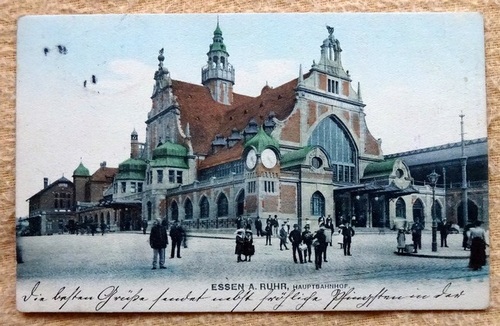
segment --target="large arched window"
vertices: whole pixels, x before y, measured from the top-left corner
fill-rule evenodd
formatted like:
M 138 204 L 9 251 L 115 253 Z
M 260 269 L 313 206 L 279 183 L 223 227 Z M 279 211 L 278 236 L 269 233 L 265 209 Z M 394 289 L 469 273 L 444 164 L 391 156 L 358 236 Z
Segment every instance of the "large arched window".
M 311 215 L 314 216 L 325 216 L 325 199 L 323 195 L 318 191 L 317 191 L 312 195 L 311 200 Z
M 217 203 L 217 217 L 223 217 L 228 216 L 228 200 L 225 194 L 223 193 L 221 193 L 218 198 Z
M 398 199 L 396 202 L 396 217 L 405 218 L 406 218 L 406 207 L 405 202 L 402 198 L 398 198 Z
M 173 201 L 171 205 L 171 217 L 173 221 L 178 221 L 178 205 L 176 201 Z
M 357 152 L 355 144 L 346 129 L 336 117 L 330 117 L 321 121 L 314 130 L 309 139 L 308 144 L 312 146 L 320 146 L 325 150 L 329 158 L 333 173 L 333 182 L 342 182 L 353 183 L 357 182 Z
M 188 198 L 187 198 L 184 205 L 185 217 L 186 220 L 192 219 L 193 215 L 193 208 L 191 200 Z
M 199 205 L 200 207 L 200 218 L 205 219 L 205 218 L 209 218 L 209 204 L 208 200 L 206 196 L 203 196 L 201 200 Z
M 244 214 L 244 202 L 245 194 L 243 190 L 238 194 L 236 201 L 236 216 L 240 216 Z

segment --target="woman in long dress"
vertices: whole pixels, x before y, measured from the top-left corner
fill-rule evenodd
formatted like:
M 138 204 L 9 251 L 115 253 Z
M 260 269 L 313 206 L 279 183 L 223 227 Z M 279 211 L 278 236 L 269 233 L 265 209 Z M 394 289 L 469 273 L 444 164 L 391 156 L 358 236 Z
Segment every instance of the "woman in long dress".
M 398 253 L 404 253 L 405 249 L 405 233 L 404 229 L 399 229 L 397 237 L 397 245 Z
M 471 254 L 470 255 L 469 267 L 474 270 L 478 270 L 482 268 L 482 266 L 486 265 L 486 241 L 485 230 L 481 226 L 482 222 L 477 221 L 474 227 L 469 230 L 468 238 L 469 238 Z

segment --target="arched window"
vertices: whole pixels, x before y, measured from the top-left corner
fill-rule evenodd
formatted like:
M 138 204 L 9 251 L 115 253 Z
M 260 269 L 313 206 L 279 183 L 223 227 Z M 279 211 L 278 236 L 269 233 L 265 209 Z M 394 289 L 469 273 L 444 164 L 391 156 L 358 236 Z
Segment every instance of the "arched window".
M 314 216 L 324 216 L 325 214 L 325 199 L 323 195 L 318 191 L 317 191 L 312 195 L 311 202 L 311 215 Z
M 178 205 L 176 201 L 173 201 L 171 205 L 171 215 L 172 221 L 178 221 Z
M 406 207 L 405 202 L 402 198 L 398 198 L 398 199 L 396 202 L 396 217 L 405 218 L 406 218 Z
M 185 219 L 192 219 L 193 215 L 193 208 L 191 200 L 188 198 L 187 198 L 184 205 L 185 217 Z
M 208 200 L 206 196 L 203 196 L 201 200 L 200 201 L 199 208 L 200 206 L 200 218 L 205 219 L 205 218 L 209 218 L 209 204 Z
M 321 121 L 314 130 L 309 139 L 308 144 L 312 146 L 319 146 L 325 150 L 328 155 L 333 174 L 333 182 L 342 182 L 353 183 L 357 182 L 358 177 L 357 168 L 357 149 L 348 131 L 336 117 L 330 117 Z
M 221 193 L 218 198 L 217 203 L 217 217 L 223 217 L 228 216 L 228 200 L 225 194 L 223 193 Z
M 244 204 L 245 194 L 243 189 L 238 195 L 236 201 L 236 216 L 239 216 L 244 214 Z
M 101 224 L 104 223 L 104 214 L 105 213 L 101 212 L 100 217 L 100 222 Z

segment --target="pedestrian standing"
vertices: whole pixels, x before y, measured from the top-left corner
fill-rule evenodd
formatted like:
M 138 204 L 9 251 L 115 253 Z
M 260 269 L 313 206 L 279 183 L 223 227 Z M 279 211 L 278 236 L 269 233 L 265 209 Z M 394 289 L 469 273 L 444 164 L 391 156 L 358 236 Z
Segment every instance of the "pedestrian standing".
M 343 243 L 344 255 L 347 256 L 351 256 L 351 251 L 350 251 L 352 239 L 355 233 L 354 229 L 350 226 L 350 223 L 346 222 L 345 226 L 342 230 L 343 239 Z
M 283 250 L 283 246 L 284 246 L 286 250 L 290 250 L 289 249 L 286 244 L 287 238 L 287 232 L 285 228 L 285 224 L 282 224 L 281 229 L 279 229 L 280 246 L 280 250 Z
M 102 221 L 100 226 L 101 230 L 101 235 L 103 236 L 105 233 L 107 226 L 105 222 L 103 221 Z
M 243 253 L 245 257 L 244 261 L 251 261 L 251 257 L 253 256 L 255 252 L 255 248 L 253 244 L 253 235 L 251 230 L 246 228 L 245 233 L 243 248 Z
M 298 263 L 297 257 L 297 253 L 298 251 L 299 260 L 302 265 L 304 262 L 302 252 L 299 248 L 300 243 L 301 245 L 302 239 L 301 232 L 300 232 L 298 224 L 293 224 L 293 229 L 290 233 L 288 237 L 292 245 L 293 257 L 294 263 Z
M 315 266 L 316 270 L 321 269 L 322 265 L 323 251 L 326 246 L 325 228 L 323 224 L 319 229 L 313 236 L 313 243 L 315 255 Z
M 440 238 L 441 242 L 441 247 L 448 247 L 447 242 L 447 236 L 449 231 L 448 229 L 448 225 L 446 222 L 446 220 L 443 220 L 443 221 L 439 223 Z
M 272 235 L 273 233 L 271 223 L 271 221 L 268 221 L 266 226 L 265 229 L 266 241 L 266 245 L 272 245 L 271 240 Z
M 324 224 L 325 220 L 324 216 L 320 216 L 318 219 L 318 227 L 321 227 L 322 224 Z
M 404 253 L 406 244 L 405 236 L 405 232 L 404 229 L 400 228 L 398 231 L 397 238 L 397 247 L 398 253 Z
M 251 230 L 252 228 L 252 220 L 250 217 L 246 219 L 245 225 L 245 229 L 247 230 Z
M 236 227 L 237 229 L 241 229 L 242 227 L 242 217 L 240 216 L 238 216 L 236 220 Z
M 302 233 L 302 240 L 305 245 L 306 245 L 306 249 L 304 252 L 304 262 L 308 261 L 310 263 L 312 262 L 311 257 L 313 237 L 312 231 L 311 233 L 310 229 L 310 225 L 306 224 L 304 227 L 304 231 Z
M 181 258 L 180 253 L 180 249 L 182 241 L 184 237 L 184 232 L 183 228 L 179 225 L 177 221 L 174 221 L 172 226 L 170 230 L 170 235 L 172 242 L 171 253 L 170 258 L 173 259 L 174 257 L 175 251 L 177 251 L 176 254 L 177 254 L 177 258 Z
M 142 224 L 143 234 L 146 234 L 146 232 L 148 225 L 148 221 L 145 219 L 144 218 Z
M 475 226 L 470 228 L 468 236 L 469 240 L 471 253 L 470 252 L 469 268 L 472 268 L 474 271 L 479 270 L 486 264 L 486 237 L 485 230 L 481 227 L 482 221 L 476 221 Z
M 153 265 L 152 269 L 156 269 L 158 261 L 159 259 L 159 265 L 160 269 L 165 269 L 164 262 L 165 264 L 165 250 L 168 243 L 168 239 L 166 229 L 161 223 L 161 219 L 157 218 L 151 230 L 150 235 L 150 245 L 153 250 Z
M 325 220 L 325 228 L 326 228 L 325 232 L 330 233 L 329 236 L 330 241 L 327 240 L 328 243 L 329 241 L 329 245 L 332 246 L 332 238 L 334 231 L 334 227 L 333 220 L 331 216 L 332 215 L 328 215 L 328 216 Z
M 277 216 L 278 215 L 274 215 L 273 222 L 272 220 L 272 225 L 274 229 L 274 233 L 278 238 L 279 236 L 279 222 Z
M 413 253 L 417 253 L 419 251 L 416 249 L 421 249 L 421 236 L 422 228 L 420 224 L 421 223 L 416 222 L 412 225 L 411 229 L 412 235 L 413 249 Z
M 328 262 L 327 258 L 327 254 L 328 244 L 331 244 L 332 240 L 332 235 L 329 228 L 324 225 L 326 224 L 322 224 L 323 228 L 324 228 L 325 240 L 325 246 L 323 249 L 323 260 L 324 262 Z
M 242 254 L 244 254 L 244 248 L 245 234 L 245 230 L 243 229 L 239 229 L 236 231 L 235 248 L 235 253 L 237 256 L 237 262 L 239 262 L 243 261 L 241 257 Z
M 259 217 L 260 216 L 257 216 L 255 222 L 256 233 L 259 237 L 263 235 L 262 228 L 262 222 Z

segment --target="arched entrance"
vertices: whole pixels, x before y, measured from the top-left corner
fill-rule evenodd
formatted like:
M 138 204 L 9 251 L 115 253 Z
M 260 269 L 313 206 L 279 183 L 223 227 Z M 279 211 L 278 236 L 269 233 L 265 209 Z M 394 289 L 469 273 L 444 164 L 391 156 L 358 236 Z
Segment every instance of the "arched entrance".
M 423 205 L 422 201 L 420 199 L 416 199 L 413 205 L 413 221 L 416 223 L 420 223 L 422 227 L 425 227 L 425 219 Z
M 473 201 L 469 200 L 467 202 L 468 219 L 467 223 L 473 223 L 478 220 L 478 207 Z M 461 202 L 458 207 L 457 210 L 457 220 L 458 224 L 460 227 L 464 227 L 463 214 L 463 202 Z
M 245 194 L 243 190 L 238 194 L 236 201 L 236 216 L 240 216 L 244 214 L 244 204 Z

